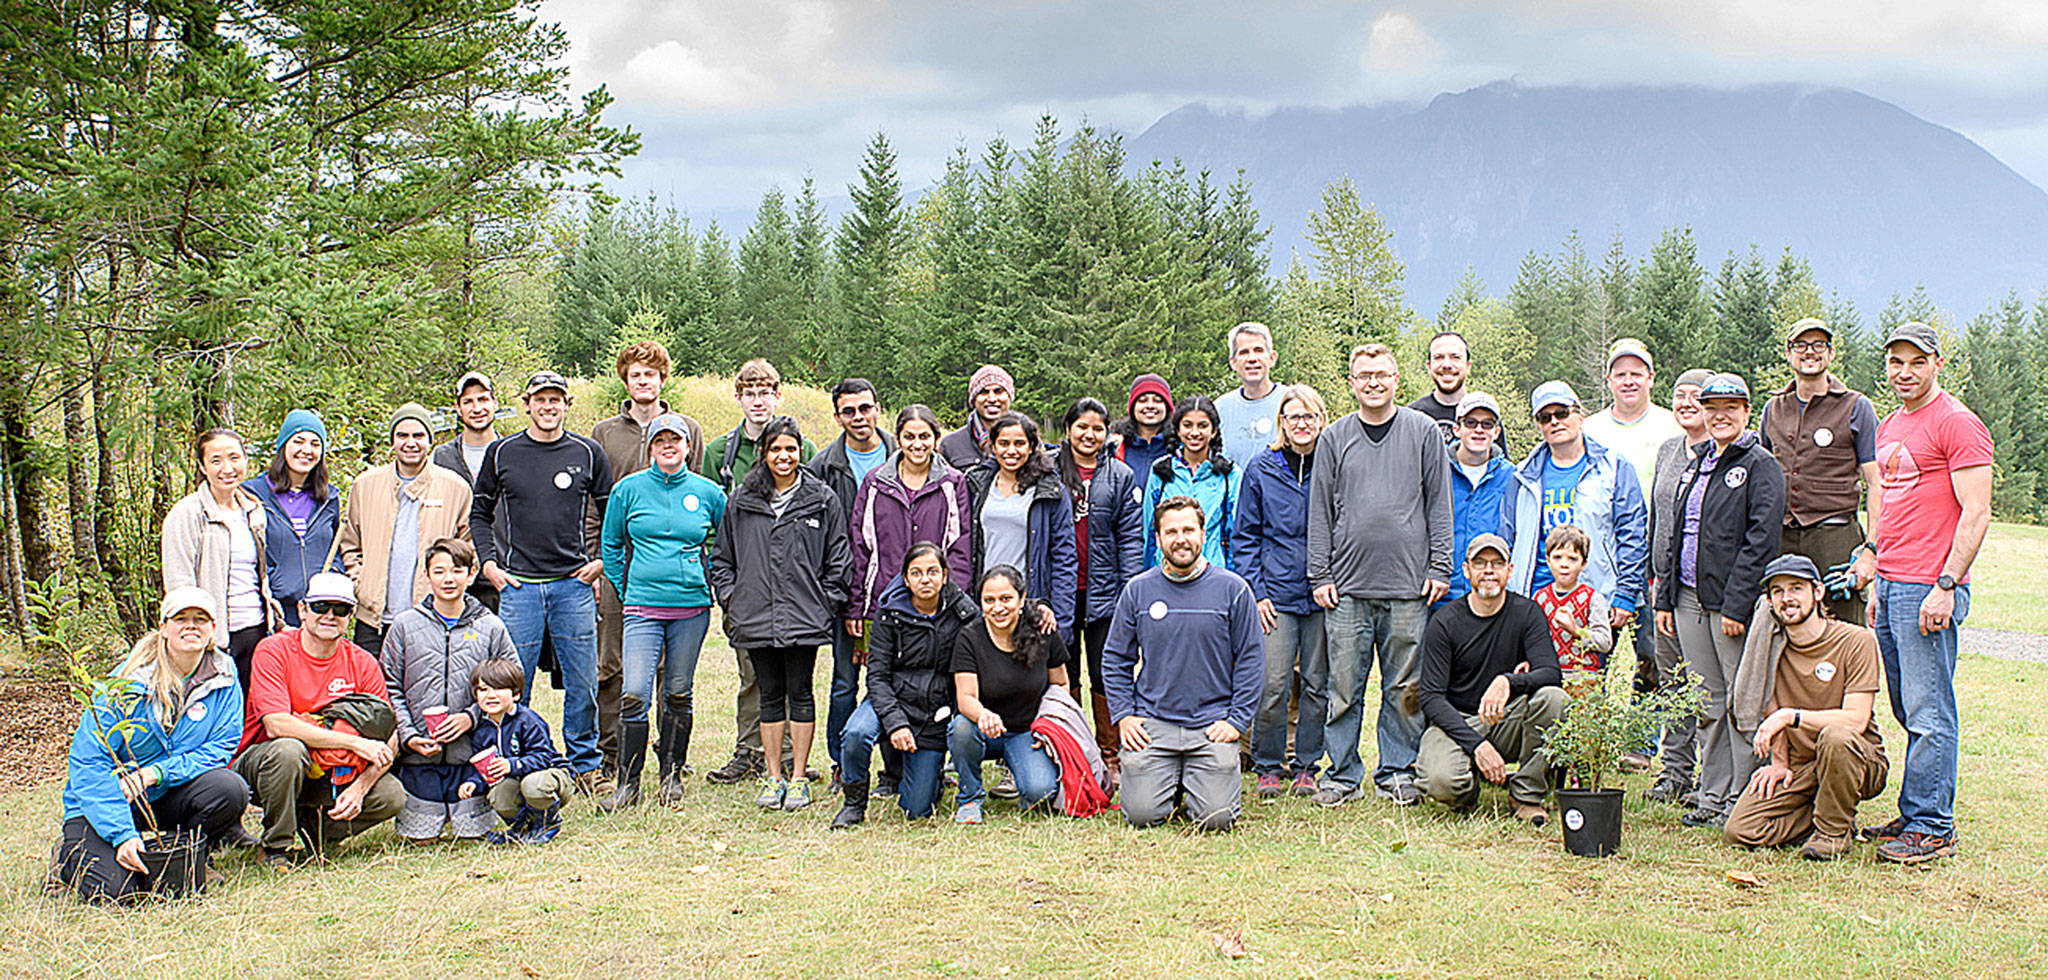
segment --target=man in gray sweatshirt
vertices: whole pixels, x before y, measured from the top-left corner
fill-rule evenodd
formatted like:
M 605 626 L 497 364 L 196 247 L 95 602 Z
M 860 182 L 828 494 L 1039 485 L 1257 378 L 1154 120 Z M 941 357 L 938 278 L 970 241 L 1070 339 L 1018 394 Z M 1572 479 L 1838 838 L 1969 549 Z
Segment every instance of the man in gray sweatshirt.
M 1362 797 L 1365 785 L 1361 752 L 1362 702 L 1375 655 L 1382 674 L 1377 727 L 1378 759 L 1372 782 L 1379 796 L 1410 806 L 1421 796 L 1413 776 L 1422 720 L 1403 695 L 1414 686 L 1427 607 L 1447 592 L 1452 570 L 1453 528 L 1448 460 L 1438 426 L 1425 414 L 1394 404 L 1400 374 L 1394 353 L 1383 344 L 1364 344 L 1351 351 L 1348 380 L 1360 410 L 1329 425 L 1319 438 L 1310 481 L 1307 564 L 1314 599 L 1328 614 L 1329 673 L 1326 736 L 1332 764 L 1313 800 L 1331 807 Z

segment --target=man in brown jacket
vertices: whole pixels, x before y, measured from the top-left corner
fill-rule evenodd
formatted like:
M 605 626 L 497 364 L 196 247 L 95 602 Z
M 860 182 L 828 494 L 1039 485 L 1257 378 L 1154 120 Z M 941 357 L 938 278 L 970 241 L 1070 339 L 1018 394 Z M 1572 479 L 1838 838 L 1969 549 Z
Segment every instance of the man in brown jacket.
M 380 652 L 385 629 L 397 614 L 429 593 L 421 557 L 430 543 L 445 536 L 468 540 L 472 495 L 468 483 L 458 474 L 429 463 L 431 444 L 429 417 L 425 407 L 410 402 L 395 411 L 388 429 L 394 461 L 364 472 L 351 485 L 335 543 L 345 571 L 356 583 L 354 642 L 374 656 Z
M 1765 403 L 1758 423 L 1763 445 L 1775 454 L 1785 474 L 1786 502 L 1780 554 L 1807 556 L 1826 575 L 1831 568 L 1851 561 L 1864 546 L 1867 533 L 1857 514 L 1864 505 L 1863 489 L 1878 487 L 1877 442 L 1878 419 L 1868 396 L 1849 390 L 1830 370 L 1835 358 L 1832 329 L 1821 319 L 1808 317 L 1793 324 L 1787 334 L 1786 356 L 1795 378 Z M 1833 618 L 1860 626 L 1867 622 L 1863 590 L 1870 582 L 1850 575 L 1845 584 L 1854 587 L 1825 601 Z
M 619 353 L 614 367 L 629 396 L 616 415 L 597 422 L 590 434 L 607 458 L 615 482 L 648 467 L 644 429 L 654 418 L 672 411 L 660 395 L 673 365 L 663 344 L 648 339 L 628 346 Z M 603 759 L 599 791 L 609 794 L 617 766 L 622 676 L 622 604 L 608 577 L 600 576 L 596 583 L 599 614 L 597 634 L 598 654 L 596 667 L 598 743 Z M 704 447 L 703 429 L 695 419 L 683 414 L 690 448 L 685 462 L 691 471 L 699 471 Z M 601 517 L 592 509 L 586 513 L 587 541 L 601 539 Z

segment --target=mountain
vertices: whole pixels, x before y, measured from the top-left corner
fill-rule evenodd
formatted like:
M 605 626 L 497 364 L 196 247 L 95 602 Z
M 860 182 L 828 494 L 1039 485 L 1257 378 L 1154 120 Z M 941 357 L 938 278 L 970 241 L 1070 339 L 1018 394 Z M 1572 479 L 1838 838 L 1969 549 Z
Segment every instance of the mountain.
M 1529 250 L 1555 251 L 1570 231 L 1577 230 L 1596 259 L 1616 232 L 1639 258 L 1666 227 L 1691 226 L 1710 273 L 1731 249 L 1743 254 L 1755 242 L 1771 260 L 1784 245 L 1807 257 L 1823 289 L 1839 291 L 1870 315 L 1891 295 L 1924 283 L 1938 303 L 1966 315 L 2014 287 L 2029 297 L 2048 285 L 2048 195 L 1961 134 L 1853 90 L 1784 85 L 1722 90 L 1685 87 L 1526 87 L 1500 82 L 1441 96 L 1419 107 L 1286 108 L 1259 117 L 1195 104 L 1179 108 L 1126 142 L 1133 165 L 1177 158 L 1225 178 L 1243 167 L 1263 218 L 1272 224 L 1273 273 L 1283 272 L 1292 252 L 1307 258 L 1304 229 L 1325 185 L 1348 175 L 1390 224 L 1412 306 L 1429 313 L 1471 266 L 1495 295 L 1504 295 Z

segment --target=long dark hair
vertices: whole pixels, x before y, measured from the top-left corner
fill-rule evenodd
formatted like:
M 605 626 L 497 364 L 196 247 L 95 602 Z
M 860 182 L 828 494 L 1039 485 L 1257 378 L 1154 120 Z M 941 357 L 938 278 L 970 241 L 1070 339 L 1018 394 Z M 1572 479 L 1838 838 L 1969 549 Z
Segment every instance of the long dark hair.
M 1016 663 L 1028 667 L 1037 661 L 1046 641 L 1036 623 L 1036 607 L 1025 590 L 1025 580 L 1022 572 L 1009 564 L 999 564 L 984 571 L 975 587 L 974 598 L 978 608 L 985 587 L 991 580 L 1005 579 L 1024 601 L 1011 635 L 1012 657 Z M 983 629 L 988 629 L 984 620 Z
M 1083 489 L 1072 449 L 1064 437 L 1060 441 L 1061 450 L 1057 458 L 1058 473 L 1078 505 L 1084 496 Z M 1060 430 L 1063 435 L 1084 415 L 1091 413 L 1098 414 L 1107 423 L 1111 417 L 1106 404 L 1096 398 L 1084 396 L 1075 400 L 1061 416 Z M 1108 450 L 1105 434 L 1105 444 L 1098 453 Z M 1098 457 L 1098 467 L 1102 463 Z
M 1205 396 L 1195 395 L 1182 399 L 1169 418 L 1165 431 L 1167 436 L 1166 451 L 1154 464 L 1154 472 L 1165 482 L 1172 478 L 1172 462 L 1183 450 L 1179 435 L 1180 423 L 1190 414 L 1201 411 L 1211 421 L 1214 434 L 1208 448 L 1208 461 L 1215 475 L 1224 476 L 1230 473 L 1233 463 L 1224 452 L 1223 434 L 1220 414 L 1213 402 Z
M 1055 468 L 1044 451 L 1040 431 L 1036 423 L 1026 415 L 1013 411 L 1005 414 L 990 426 L 988 437 L 992 461 L 993 445 L 998 433 L 1008 426 L 1020 426 L 1030 447 L 1017 475 L 1019 489 L 1038 486 L 1039 481 L 1054 474 Z M 1001 464 L 994 464 L 999 472 Z
M 232 439 L 241 446 L 246 458 L 248 451 L 247 441 L 234 429 L 229 427 L 213 427 L 200 432 L 194 439 L 192 451 L 196 484 L 203 486 L 207 482 L 202 469 L 207 447 L 216 440 L 225 438 Z
M 775 492 L 774 479 L 766 464 L 767 450 L 777 438 L 785 435 L 794 438 L 801 448 L 803 438 L 797 423 L 793 418 L 786 416 L 777 416 L 765 424 L 759 442 L 760 451 L 757 458 L 742 480 L 742 489 L 769 499 Z M 798 466 L 798 479 L 802 480 L 802 467 Z
M 893 430 L 894 434 L 900 439 L 903 430 L 911 421 L 923 421 L 931 428 L 935 436 L 943 435 L 943 430 L 933 410 L 920 402 L 903 407 L 897 414 Z
M 313 501 L 325 503 L 330 487 L 327 462 L 327 447 L 323 443 L 320 460 L 307 474 L 303 490 Z M 291 488 L 291 477 L 286 461 L 286 452 L 281 447 L 274 455 L 265 474 L 273 492 L 283 493 Z

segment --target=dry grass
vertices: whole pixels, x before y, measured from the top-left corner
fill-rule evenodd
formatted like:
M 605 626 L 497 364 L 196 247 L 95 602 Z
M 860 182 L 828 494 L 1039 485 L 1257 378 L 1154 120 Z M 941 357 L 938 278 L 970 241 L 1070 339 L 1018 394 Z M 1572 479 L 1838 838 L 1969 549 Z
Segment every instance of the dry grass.
M 2042 574 L 2048 571 L 2048 527 L 2027 525 L 1993 524 L 1972 570 L 1971 608 L 1967 620 L 1967 626 L 2048 634 L 2048 603 L 2043 602 Z

